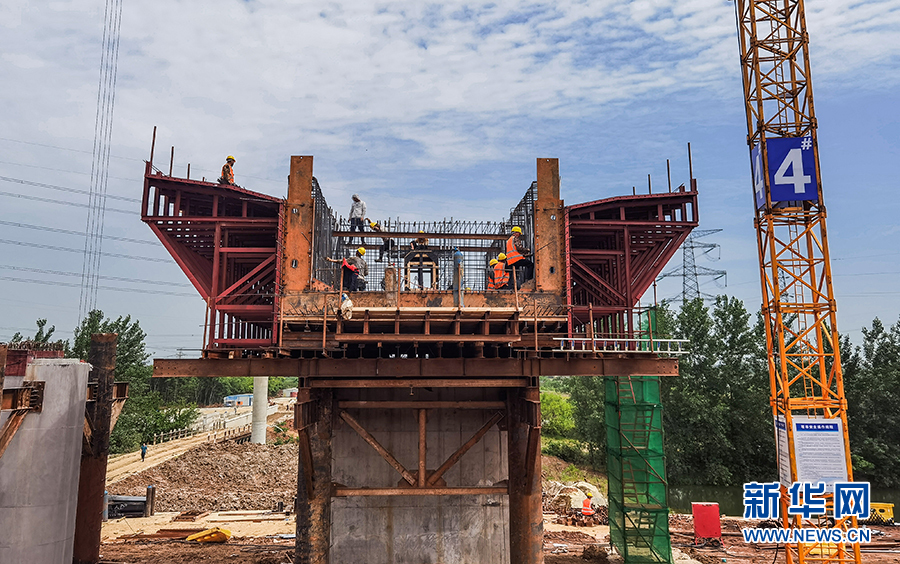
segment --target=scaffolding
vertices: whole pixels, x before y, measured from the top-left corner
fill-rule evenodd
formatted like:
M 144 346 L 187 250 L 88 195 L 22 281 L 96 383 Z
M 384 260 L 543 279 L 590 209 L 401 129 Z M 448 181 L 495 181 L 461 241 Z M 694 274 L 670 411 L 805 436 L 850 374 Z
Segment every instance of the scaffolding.
M 662 408 L 659 377 L 644 376 L 605 377 L 605 417 L 607 429 L 607 444 L 610 539 L 628 564 L 660 563 L 672 563 L 672 556 L 668 525 L 667 484 L 665 477 L 665 460 L 663 450 Z

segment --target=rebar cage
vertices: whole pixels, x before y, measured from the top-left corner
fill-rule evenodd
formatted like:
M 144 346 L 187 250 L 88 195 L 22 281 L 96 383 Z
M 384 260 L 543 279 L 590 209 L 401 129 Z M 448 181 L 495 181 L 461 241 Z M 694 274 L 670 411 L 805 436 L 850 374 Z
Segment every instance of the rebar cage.
M 473 221 L 459 220 L 452 217 L 434 221 L 404 221 L 399 218 L 373 219 L 386 233 L 405 233 L 409 236 L 381 236 L 364 222 L 364 235 L 332 235 L 336 232 L 348 233 L 352 224 L 349 218 L 336 216 L 325 200 L 317 181 L 313 180 L 313 189 L 315 200 L 315 239 L 313 247 L 314 278 L 335 287 L 340 284 L 340 264 L 327 261 L 326 257 L 338 259 L 353 256 L 357 248 L 365 248 L 368 274 L 365 278 L 365 291 L 385 291 L 385 271 L 389 268 L 400 269 L 400 289 L 407 291 L 450 290 L 453 280 L 453 255 L 457 247 L 463 256 L 463 268 L 462 289 L 469 291 L 487 291 L 490 260 L 505 251 L 505 239 L 509 237 L 513 226 L 521 226 L 526 247 L 533 250 L 534 232 L 534 205 L 536 198 L 537 182 L 532 183 L 516 207 L 512 208 L 508 219 L 503 221 Z M 424 254 L 411 247 L 417 233 L 443 235 L 427 241 Z

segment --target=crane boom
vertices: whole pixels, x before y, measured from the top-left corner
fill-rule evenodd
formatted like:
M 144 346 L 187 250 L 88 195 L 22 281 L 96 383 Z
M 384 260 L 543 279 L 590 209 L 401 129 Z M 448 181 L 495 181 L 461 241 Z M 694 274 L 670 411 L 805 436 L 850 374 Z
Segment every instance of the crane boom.
M 802 528 L 826 526 L 825 519 L 788 514 L 791 484 L 809 480 L 816 472 L 802 452 L 801 430 L 810 428 L 809 419 L 814 419 L 837 431 L 825 450 L 842 475 L 836 481 L 853 481 L 840 353 L 819 162 L 815 114 L 810 73 L 809 48 L 803 0 L 735 0 L 753 185 L 755 215 L 771 389 L 770 397 L 779 445 L 780 513 L 782 526 Z M 859 544 L 795 543 L 787 545 L 786 558 L 787 563 L 860 563 Z M 856 516 L 836 520 L 835 526 L 845 529 L 858 526 Z M 834 494 L 827 495 L 828 506 L 833 508 Z

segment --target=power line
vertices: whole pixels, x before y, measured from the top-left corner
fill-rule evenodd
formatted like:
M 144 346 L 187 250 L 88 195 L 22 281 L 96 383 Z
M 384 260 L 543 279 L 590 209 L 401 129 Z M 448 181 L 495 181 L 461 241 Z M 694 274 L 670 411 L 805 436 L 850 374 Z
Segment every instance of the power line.
M 133 292 L 145 294 L 152 294 L 185 297 L 197 297 L 197 294 L 170 292 L 159 290 L 151 290 L 131 288 L 126 288 L 106 286 L 98 286 L 99 289 L 124 292 Z M 54 281 L 30 279 L 13 277 L 0 276 L 0 280 L 55 286 L 59 286 L 81 288 L 81 283 L 71 283 Z
M 56 190 L 81 194 L 90 195 L 90 191 L 54 185 L 32 181 L 4 176 L 0 176 L 0 180 L 4 181 Z M 140 199 L 114 195 L 108 195 L 108 199 L 113 199 L 130 202 L 141 203 Z
M 72 206 L 72 207 L 87 208 L 91 209 L 91 205 L 71 202 L 39 197 L 0 191 L 0 195 L 10 197 L 56 204 Z M 108 208 L 109 211 L 126 214 L 133 215 L 137 213 L 137 211 L 124 210 L 112 208 Z
M 100 276 L 101 279 L 119 281 L 177 287 L 192 287 L 190 284 L 178 283 L 163 281 L 110 276 Z M 0 265 L 0 269 L 12 270 L 65 276 L 81 277 L 79 273 L 34 268 L 8 265 Z
M 105 216 L 109 176 L 109 164 L 114 111 L 123 0 L 107 0 L 104 15 L 103 48 L 100 64 L 100 74 L 95 121 L 94 142 L 92 151 L 91 180 L 88 213 L 85 230 L 85 239 L 79 309 L 79 323 L 96 307 Z
M 88 154 L 92 154 L 91 151 L 77 149 L 58 146 L 8 138 L 0 137 L 0 141 L 5 141 L 30 145 L 56 149 Z M 134 161 L 139 162 L 143 162 L 143 159 L 115 155 L 111 155 L 111 158 L 113 158 Z
M 35 243 L 15 241 L 12 240 L 0 239 L 0 243 L 39 248 L 69 252 L 79 253 L 83 253 L 83 250 Z M 171 260 L 122 254 L 110 253 L 102 253 L 104 257 L 119 258 L 164 263 L 171 263 Z
M 13 227 L 23 228 L 49 232 L 59 233 L 83 237 L 84 233 L 79 231 L 69 230 L 44 226 L 40 226 L 0 220 L 0 225 L 5 225 Z M 105 236 L 106 239 L 139 244 L 144 244 L 157 246 L 159 243 L 156 241 L 136 239 L 113 236 Z

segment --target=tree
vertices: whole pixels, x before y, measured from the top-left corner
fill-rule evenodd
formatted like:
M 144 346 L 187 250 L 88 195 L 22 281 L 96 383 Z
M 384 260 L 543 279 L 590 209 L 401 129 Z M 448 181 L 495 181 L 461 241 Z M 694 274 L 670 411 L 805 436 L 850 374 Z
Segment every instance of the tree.
M 575 421 L 573 415 L 573 407 L 569 401 L 567 396 L 561 393 L 552 391 L 542 391 L 540 395 L 542 420 L 541 425 L 542 435 L 559 438 L 572 438 L 575 428 Z
M 689 339 L 690 353 L 680 359 L 680 377 L 663 379 L 663 400 L 668 474 L 673 484 L 727 485 L 768 478 L 774 474 L 774 446 L 771 411 L 768 402 L 768 380 L 762 322 L 751 328 L 749 315 L 740 299 L 718 296 L 711 312 L 700 299 L 684 304 L 675 321 L 676 337 Z
M 845 393 L 848 403 L 848 423 L 855 480 L 868 480 L 877 486 L 894 488 L 900 486 L 900 435 L 897 431 L 900 426 L 900 320 L 887 330 L 877 317 L 870 328 L 863 328 L 863 343 L 861 348 L 852 349 L 848 338 L 841 338 L 841 347 L 846 360 L 843 364 Z
M 570 389 L 570 400 L 572 404 L 575 428 L 575 436 L 584 443 L 587 449 L 587 458 L 593 468 L 598 469 L 605 467 L 606 463 L 606 436 L 607 432 L 605 420 L 605 379 L 601 377 L 572 377 L 569 383 Z
M 144 343 L 146 336 L 138 321 L 132 321 L 130 316 L 120 317 L 114 320 L 105 318 L 102 311 L 93 309 L 75 330 L 73 347 L 67 351 L 67 356 L 87 360 L 91 336 L 96 333 L 118 333 L 117 341 L 115 379 L 129 383 L 129 397 L 117 422 L 110 439 L 110 450 L 114 453 L 136 450 L 142 442 L 150 441 L 153 435 L 187 427 L 197 416 L 196 408 L 184 402 L 174 405 L 166 405 L 161 396 L 151 385 L 152 367 L 145 363 L 149 358 Z
M 23 343 L 27 342 L 34 345 L 55 345 L 64 348 L 68 348 L 68 341 L 58 340 L 54 342 L 50 340 L 55 330 L 55 326 L 50 326 L 50 328 L 45 330 L 47 319 L 37 319 L 36 322 L 38 329 L 33 338 L 26 339 L 20 332 L 16 332 L 10 340 L 10 343 Z

